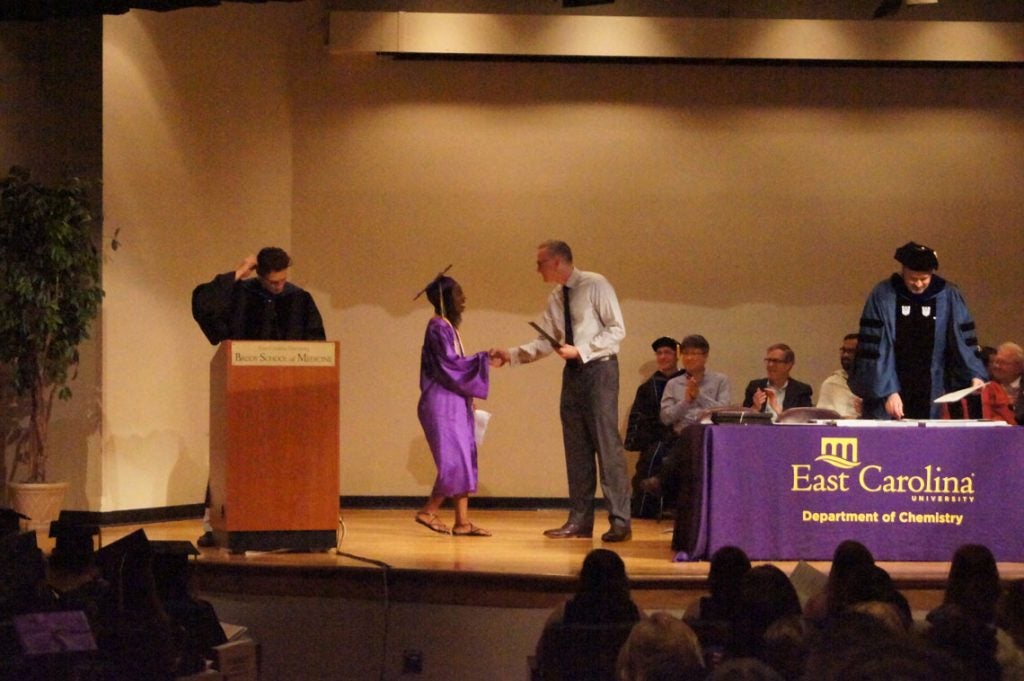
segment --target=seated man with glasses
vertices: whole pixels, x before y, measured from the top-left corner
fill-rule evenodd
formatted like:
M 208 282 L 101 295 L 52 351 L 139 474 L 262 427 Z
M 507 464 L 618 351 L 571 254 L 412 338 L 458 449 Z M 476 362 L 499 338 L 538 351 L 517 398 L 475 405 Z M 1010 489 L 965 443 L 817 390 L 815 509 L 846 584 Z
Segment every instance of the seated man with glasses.
M 848 384 L 849 373 L 852 369 L 856 353 L 858 341 L 858 333 L 851 333 L 844 337 L 840 352 L 840 360 L 841 368 L 836 370 L 824 380 L 820 388 L 817 407 L 832 410 L 838 413 L 842 418 L 855 419 L 860 417 L 862 410 L 862 399 L 853 394 Z
M 731 398 L 729 381 L 724 374 L 706 370 L 706 364 L 709 351 L 709 342 L 702 335 L 688 335 L 680 343 L 680 357 L 684 369 L 683 373 L 669 380 L 665 387 L 661 402 L 661 422 L 671 427 L 678 433 L 684 427 L 699 422 L 701 414 L 707 409 L 729 405 Z
M 702 335 L 688 335 L 680 343 L 680 358 L 685 371 L 669 380 L 665 387 L 661 402 L 661 421 L 678 435 L 690 426 L 699 423 L 701 416 L 707 409 L 731 405 L 731 393 L 728 379 L 724 374 L 706 370 L 706 364 L 709 351 L 709 342 Z M 657 474 L 640 481 L 639 486 L 642 491 L 665 499 L 671 507 L 679 497 L 681 489 L 685 496 L 692 482 L 691 475 L 700 437 L 684 437 L 674 441 Z
M 786 409 L 812 406 L 812 389 L 810 385 L 790 378 L 790 373 L 795 362 L 795 353 L 787 344 L 778 343 L 768 347 L 765 359 L 767 377 L 753 380 L 747 385 L 743 407 L 752 407 L 760 411 L 771 413 L 774 419 Z

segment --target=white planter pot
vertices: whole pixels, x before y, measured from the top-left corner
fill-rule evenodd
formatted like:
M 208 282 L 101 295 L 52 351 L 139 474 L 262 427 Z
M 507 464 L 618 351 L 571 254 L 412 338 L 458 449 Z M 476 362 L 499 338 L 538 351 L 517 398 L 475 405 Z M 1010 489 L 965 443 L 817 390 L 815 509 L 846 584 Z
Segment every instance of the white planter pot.
M 55 483 L 8 483 L 8 493 L 11 506 L 14 510 L 29 517 L 28 521 L 22 520 L 22 530 L 48 530 L 50 523 L 58 518 L 69 482 L 57 482 Z

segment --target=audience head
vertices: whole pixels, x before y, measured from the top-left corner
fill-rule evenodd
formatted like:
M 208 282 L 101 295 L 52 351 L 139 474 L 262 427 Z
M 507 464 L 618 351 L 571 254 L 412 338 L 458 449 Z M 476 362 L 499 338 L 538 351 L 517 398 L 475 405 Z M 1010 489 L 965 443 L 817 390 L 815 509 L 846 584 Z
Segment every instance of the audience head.
M 708 578 L 708 587 L 712 596 L 720 595 L 734 598 L 738 595 L 741 579 L 751 568 L 751 562 L 746 553 L 739 547 L 729 545 L 718 548 L 711 557 Z
M 1007 342 L 1000 345 L 988 364 L 990 376 L 993 380 L 1004 385 L 1009 384 L 1021 377 L 1024 372 L 1024 349 L 1016 343 Z
M 773 622 L 767 629 L 764 635 L 763 657 L 765 661 L 787 681 L 795 681 L 802 678 L 808 652 L 809 641 L 812 631 L 809 621 L 800 615 L 788 615 Z
M 58 520 L 50 523 L 49 536 L 55 539 L 55 545 L 49 558 L 50 568 L 78 573 L 91 568 L 94 564 L 95 550 L 93 537 L 99 533 L 98 526 L 71 522 L 64 520 Z
M 812 637 L 803 678 L 821 681 L 959 681 L 965 678 L 963 666 L 947 653 L 926 646 L 918 639 L 908 634 L 895 634 L 874 616 L 852 610 L 841 613 L 827 620 L 819 633 Z
M 700 377 L 704 372 L 710 347 L 708 342 L 703 336 L 694 334 L 686 336 L 680 343 L 680 354 L 683 366 L 689 374 Z
M 652 348 L 655 354 L 655 360 L 659 371 L 666 374 L 673 373 L 678 369 L 678 344 L 676 340 L 670 337 L 661 337 L 652 342 Z
M 994 556 L 986 546 L 975 544 L 967 544 L 958 548 L 951 563 L 943 604 L 955 604 L 963 610 L 964 614 L 975 618 L 984 623 L 994 622 L 996 605 L 1001 589 L 998 570 Z
M 771 382 L 777 385 L 784 383 L 788 378 L 795 362 L 795 353 L 789 346 L 783 343 L 778 343 L 768 346 L 765 357 L 765 362 L 767 375 Z
M 830 593 L 829 613 L 833 614 L 865 602 L 882 602 L 892 604 L 896 609 L 903 627 L 907 629 L 912 625 L 912 614 L 906 598 L 899 592 L 888 573 L 876 564 L 862 564 L 851 567 L 843 579 L 835 581 L 835 589 Z
M 580 573 L 577 593 L 566 605 L 564 621 L 568 623 L 634 621 L 639 618 L 639 611 L 630 598 L 629 585 L 624 563 L 617 553 L 607 549 L 599 548 L 591 551 L 584 560 Z
M 845 335 L 840 350 L 840 361 L 842 369 L 848 373 L 852 372 L 858 344 L 859 334 L 855 333 Z
M 9 533 L 0 538 L 0 621 L 5 620 L 10 616 L 53 609 L 54 600 L 52 591 L 46 587 L 46 563 L 43 553 L 38 547 L 34 530 L 21 533 Z
M 868 565 L 874 565 L 874 557 L 868 548 L 857 540 L 843 540 L 834 551 L 830 568 L 829 579 L 841 579 L 846 574 L 858 567 Z
M 970 613 L 960 605 L 955 603 L 946 603 L 928 613 L 927 620 L 930 626 L 925 631 L 926 640 L 933 646 L 948 653 L 961 661 L 968 672 L 962 678 L 970 678 L 976 681 L 999 681 L 1001 677 L 1001 668 L 996 658 L 997 644 L 995 627 Z
M 742 576 L 740 587 L 740 596 L 734 623 L 733 653 L 741 655 L 759 655 L 763 647 L 763 636 L 771 624 L 782 617 L 802 614 L 799 598 L 793 585 L 784 572 L 774 565 L 767 564 L 753 567 Z
M 617 592 L 628 591 L 629 587 L 624 562 L 616 552 L 606 549 L 599 548 L 591 550 L 585 558 L 579 576 L 579 592 Z
M 754 657 L 738 657 L 725 660 L 717 666 L 708 677 L 708 681 L 785 681 L 781 675 L 764 661 Z
M 20 532 L 20 524 L 21 520 L 28 520 L 28 517 L 10 508 L 0 508 L 0 537 Z
M 1017 579 L 1010 582 L 1002 593 L 997 604 L 997 613 L 996 624 L 1012 637 L 1018 648 L 1024 649 L 1024 579 Z
M 702 335 L 696 334 L 692 334 L 684 337 L 680 343 L 680 349 L 683 350 L 688 350 L 687 349 L 700 351 L 706 354 L 710 351 L 710 346 L 707 340 Z
M 902 634 L 909 632 L 909 626 L 898 606 L 890 602 L 874 600 L 856 602 L 849 607 L 849 611 L 868 615 L 878 620 L 890 632 Z
M 619 681 L 670 681 L 702 680 L 705 676 L 700 645 L 694 631 L 680 620 L 665 612 L 656 612 L 636 623 L 619 653 L 617 668 Z

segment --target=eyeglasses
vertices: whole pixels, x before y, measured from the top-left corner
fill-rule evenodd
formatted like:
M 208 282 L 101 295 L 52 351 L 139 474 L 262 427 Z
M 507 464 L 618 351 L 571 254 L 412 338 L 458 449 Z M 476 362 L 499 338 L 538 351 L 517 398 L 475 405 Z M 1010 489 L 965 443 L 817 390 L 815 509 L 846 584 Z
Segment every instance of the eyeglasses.
M 700 351 L 685 351 L 680 353 L 680 357 L 699 357 L 703 356 L 708 353 Z
M 856 354 L 856 348 L 851 348 L 841 347 L 839 350 L 841 354 L 849 354 L 851 355 Z
M 772 365 L 782 364 L 786 364 L 791 363 L 784 359 L 770 358 L 764 358 L 764 363 Z

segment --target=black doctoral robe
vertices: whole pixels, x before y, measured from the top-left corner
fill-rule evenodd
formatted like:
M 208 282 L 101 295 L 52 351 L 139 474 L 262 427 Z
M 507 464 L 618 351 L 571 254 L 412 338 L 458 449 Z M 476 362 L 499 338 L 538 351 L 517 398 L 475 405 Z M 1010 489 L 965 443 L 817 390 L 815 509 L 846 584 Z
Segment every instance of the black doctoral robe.
M 192 296 L 192 309 L 194 318 L 211 344 L 215 345 L 225 340 L 325 340 L 325 333 L 321 316 L 311 294 L 292 283 L 286 283 L 283 292 L 275 295 L 265 290 L 256 278 L 236 281 L 232 272 L 219 275 L 209 282 L 195 287 Z

